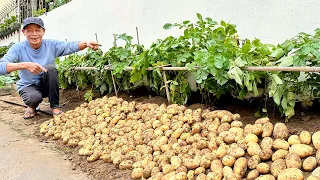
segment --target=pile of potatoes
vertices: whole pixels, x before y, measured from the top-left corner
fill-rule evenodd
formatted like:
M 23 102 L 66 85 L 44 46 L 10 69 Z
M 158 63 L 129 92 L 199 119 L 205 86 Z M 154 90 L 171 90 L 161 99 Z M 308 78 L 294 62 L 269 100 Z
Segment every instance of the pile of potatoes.
M 249 179 L 270 180 L 274 179 L 285 180 L 320 179 L 320 167 L 316 168 L 320 162 L 320 131 L 311 135 L 307 130 L 295 135 L 290 135 L 285 124 L 281 123 L 272 124 L 268 118 L 257 119 L 254 124 L 248 124 L 243 127 L 239 114 L 234 114 L 224 110 L 203 110 L 199 109 L 193 110 L 175 104 L 169 105 L 145 104 L 125 101 L 120 98 L 107 96 L 85 103 L 61 116 L 56 117 L 41 124 L 40 131 L 47 137 L 52 137 L 57 140 L 62 139 L 63 143 L 71 147 L 80 147 L 79 155 L 86 156 L 89 163 L 100 159 L 105 162 L 112 163 L 121 169 L 132 169 L 132 177 L 137 179 L 176 180 L 192 179 L 201 180 L 240 179 L 244 178 Z

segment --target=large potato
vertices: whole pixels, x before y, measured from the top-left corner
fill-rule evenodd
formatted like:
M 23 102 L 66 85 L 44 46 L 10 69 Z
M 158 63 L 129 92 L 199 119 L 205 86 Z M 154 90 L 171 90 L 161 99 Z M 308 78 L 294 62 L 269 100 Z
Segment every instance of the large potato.
M 252 127 L 252 133 L 256 135 L 257 136 L 261 136 L 263 131 L 262 125 L 260 124 L 254 124 Z
M 320 178 L 320 167 L 317 167 L 314 171 L 313 169 L 312 176 L 319 178 Z
M 272 149 L 273 145 L 273 139 L 270 137 L 264 137 L 261 142 L 260 147 L 261 145 L 261 149 Z
M 142 177 L 143 175 L 143 169 L 141 168 L 134 168 L 132 172 L 132 178 L 134 179 L 138 179 Z
M 299 136 L 300 140 L 302 144 L 310 144 L 311 142 L 311 136 L 310 132 L 306 131 L 301 131 L 300 135 Z
M 277 178 L 280 173 L 284 170 L 286 169 L 286 164 L 284 160 L 282 159 L 278 159 L 276 160 L 272 163 L 270 168 L 271 172 L 272 175 Z
M 288 142 L 290 145 L 297 144 L 301 144 L 301 143 L 300 139 L 298 135 L 292 135 L 288 138 Z
M 227 166 L 226 165 L 223 169 L 223 177 L 226 177 L 230 175 L 231 174 L 233 174 L 233 171 L 231 167 Z
M 236 160 L 236 158 L 230 155 L 225 155 L 222 159 L 222 163 L 225 167 L 226 166 L 232 167 L 234 164 Z
M 313 169 L 317 166 L 317 162 L 315 157 L 309 156 L 311 157 L 307 157 L 303 162 L 303 169 L 306 171 L 310 171 L 315 170 Z
M 262 131 L 262 135 L 263 139 L 265 137 L 270 137 L 272 135 L 274 127 L 272 123 L 270 122 L 268 122 L 262 125 L 262 129 L 263 133 Z
M 288 154 L 289 152 L 287 150 L 279 149 L 281 150 L 277 150 L 274 154 L 273 152 L 272 159 L 272 161 L 274 161 L 278 159 L 285 159 L 285 158 Z
M 267 117 L 262 117 L 264 118 L 260 118 L 255 121 L 255 124 L 264 124 L 270 122 L 270 119 Z
M 278 177 L 278 180 L 303 180 L 304 178 L 303 173 L 300 169 L 294 168 L 289 168 L 281 172 Z
M 295 168 L 300 169 L 302 164 L 301 158 L 300 158 L 298 154 L 294 153 L 290 153 L 286 156 L 285 160 L 287 169 L 288 168 Z
M 278 139 L 282 139 L 286 140 L 288 138 L 289 134 L 289 132 L 287 126 L 283 123 L 277 123 L 274 125 L 273 136 L 274 138 Z
M 298 154 L 301 158 L 303 158 L 313 155 L 313 149 L 310 145 L 302 144 L 295 144 L 291 146 L 289 150 L 290 153 L 294 153 Z
M 241 176 L 242 178 L 246 173 L 247 169 L 247 165 L 248 163 L 246 158 L 242 157 L 241 157 L 237 159 L 234 165 L 234 173 L 235 173 Z
M 231 148 L 228 150 L 228 154 L 236 158 L 239 158 L 245 155 L 245 151 L 241 148 L 239 147 L 235 147 L 237 148 Z
M 314 146 L 316 149 L 320 149 L 320 131 L 317 132 L 312 135 L 312 142 Z
M 237 127 L 233 127 L 229 129 L 229 132 L 233 133 L 235 137 L 235 141 L 237 142 L 238 140 L 244 136 L 244 130 L 241 128 Z
M 253 155 L 255 156 L 250 157 L 248 161 L 248 168 L 251 169 L 256 169 L 257 166 L 260 162 L 261 161 L 259 156 L 257 155 Z

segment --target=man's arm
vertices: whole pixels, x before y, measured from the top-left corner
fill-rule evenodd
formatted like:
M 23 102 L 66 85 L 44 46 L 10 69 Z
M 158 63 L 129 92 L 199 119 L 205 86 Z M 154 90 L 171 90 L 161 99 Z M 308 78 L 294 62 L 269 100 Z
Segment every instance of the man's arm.
M 34 74 L 38 74 L 42 72 L 42 71 L 46 72 L 47 70 L 43 67 L 40 65 L 36 63 L 30 62 L 22 62 L 20 63 L 9 63 L 6 65 L 6 69 L 7 73 L 11 73 L 12 71 L 21 70 L 27 70 Z
M 84 49 L 88 47 L 94 50 L 97 50 L 101 45 L 95 42 L 77 41 L 71 42 L 59 41 L 55 41 L 56 49 L 56 55 L 57 57 L 62 56 L 68 55 L 79 51 Z

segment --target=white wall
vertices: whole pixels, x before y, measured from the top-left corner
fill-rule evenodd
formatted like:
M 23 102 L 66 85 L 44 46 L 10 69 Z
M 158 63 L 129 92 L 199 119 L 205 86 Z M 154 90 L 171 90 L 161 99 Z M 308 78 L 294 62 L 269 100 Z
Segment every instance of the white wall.
M 224 20 L 237 25 L 238 33 L 241 38 L 247 38 L 252 39 L 256 37 L 260 39 L 265 43 L 280 43 L 287 39 L 296 35 L 300 32 L 313 33 L 313 30 L 320 27 L 320 0 L 306 0 L 302 1 L 292 0 L 260 0 L 258 1 L 246 0 L 160 0 L 74 0 L 69 3 L 50 12 L 46 15 L 42 16 L 47 30 L 45 37 L 69 41 L 76 40 L 95 40 L 95 33 L 98 33 L 98 41 L 103 45 L 102 49 L 107 50 L 112 46 L 113 40 L 112 33 L 127 33 L 133 37 L 136 43 L 136 34 L 135 27 L 139 27 L 140 43 L 148 46 L 157 39 L 172 35 L 176 35 L 181 31 L 175 30 L 165 30 L 162 28 L 165 23 L 181 22 L 185 20 L 190 20 L 195 21 L 197 12 L 201 13 L 204 17 L 210 17 L 216 21 Z M 25 38 L 22 36 L 21 41 Z
M 4 39 L 1 39 L 0 42 L 0 46 L 3 46 L 8 45 L 12 42 L 13 42 L 15 43 L 20 41 L 20 32 L 16 32 L 14 33 L 9 37 Z

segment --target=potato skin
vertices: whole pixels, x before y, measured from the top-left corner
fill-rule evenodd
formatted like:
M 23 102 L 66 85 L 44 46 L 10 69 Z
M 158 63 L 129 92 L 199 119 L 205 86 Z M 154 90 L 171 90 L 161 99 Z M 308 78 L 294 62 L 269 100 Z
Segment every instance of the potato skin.
M 284 170 L 286 169 L 286 165 L 285 160 L 281 159 L 278 159 L 272 163 L 270 168 L 272 176 L 273 175 L 276 179 L 280 173 Z
M 276 151 L 277 150 L 281 149 L 288 150 L 290 146 L 288 142 L 283 139 L 277 139 L 276 140 L 275 139 L 273 143 L 273 147 Z
M 314 146 L 317 150 L 320 149 L 320 131 L 317 132 L 312 135 L 312 141 Z
M 264 137 L 261 142 L 260 147 L 261 145 L 261 149 L 272 149 L 273 145 L 273 139 L 270 137 Z
M 263 132 L 262 133 L 262 137 L 265 138 L 263 137 L 268 137 L 272 136 L 273 131 L 274 127 L 272 123 L 270 122 L 268 122 L 262 125 L 262 127 Z
M 260 159 L 264 161 L 268 160 L 272 157 L 273 151 L 270 149 L 264 149 L 260 151 L 259 154 Z
M 273 136 L 276 139 L 282 139 L 286 140 L 288 138 L 289 134 L 289 132 L 287 126 L 283 123 L 277 123 L 274 125 Z
M 266 174 L 270 172 L 270 166 L 266 163 L 259 163 L 256 168 L 259 172 L 261 174 Z
M 221 161 L 222 160 L 217 159 L 215 161 L 214 159 L 211 163 L 210 169 L 217 178 L 218 179 L 222 179 L 223 175 L 223 165 Z
M 272 157 L 272 161 L 274 161 L 278 159 L 285 159 L 285 158 L 288 154 L 289 152 L 287 150 L 279 149 L 281 150 L 277 150 L 277 151 L 273 153 Z
M 301 158 L 300 158 L 298 154 L 294 153 L 290 153 L 286 156 L 285 160 L 287 169 L 288 168 L 295 168 L 300 169 L 302 164 Z
M 251 170 L 248 174 L 247 177 L 248 180 L 253 180 L 257 178 L 258 176 L 259 178 L 259 171 L 256 169 Z
M 299 137 L 302 144 L 307 144 L 308 146 L 311 142 L 311 137 L 312 139 L 310 132 L 306 131 L 301 131 Z
M 295 153 L 299 155 L 301 159 L 302 158 L 303 158 L 313 155 L 313 148 L 311 146 L 304 144 L 295 144 L 291 146 L 289 150 L 290 153 Z
M 281 172 L 278 177 L 278 180 L 303 180 L 304 178 L 303 174 L 301 170 L 296 168 L 289 168 Z
M 255 179 L 258 180 L 275 180 L 274 176 L 273 176 L 269 174 L 265 175 L 262 175 Z
M 246 158 L 242 157 L 241 157 L 237 159 L 234 165 L 234 173 L 235 173 L 241 176 L 242 177 L 246 174 L 248 161 L 247 160 Z
M 314 170 L 314 169 L 317 165 L 317 161 L 315 157 L 309 156 L 311 157 L 307 157 L 303 162 L 303 166 L 302 164 L 304 170 L 306 171 L 310 171 Z
M 256 169 L 257 165 L 259 164 L 261 160 L 259 156 L 257 155 L 253 155 L 255 156 L 250 157 L 248 161 L 248 168 L 251 169 Z
M 296 144 L 301 144 L 300 137 L 297 135 L 291 135 L 288 139 L 288 143 L 291 145 Z

